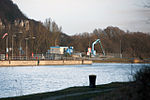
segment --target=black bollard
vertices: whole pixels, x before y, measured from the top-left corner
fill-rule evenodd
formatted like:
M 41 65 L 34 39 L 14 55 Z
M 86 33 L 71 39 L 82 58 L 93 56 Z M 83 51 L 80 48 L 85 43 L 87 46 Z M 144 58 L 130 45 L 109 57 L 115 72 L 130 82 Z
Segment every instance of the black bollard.
M 38 62 L 37 64 L 39 67 L 40 60 L 38 58 Z
M 96 88 L 96 84 L 95 86 L 96 80 L 96 75 L 89 75 L 89 87 L 92 88 Z

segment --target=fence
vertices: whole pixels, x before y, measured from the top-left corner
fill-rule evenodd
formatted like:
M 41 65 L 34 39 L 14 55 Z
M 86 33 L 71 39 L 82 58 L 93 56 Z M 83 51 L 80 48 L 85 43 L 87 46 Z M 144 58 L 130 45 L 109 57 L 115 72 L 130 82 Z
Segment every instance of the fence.
M 8 58 L 8 59 L 5 58 L 5 54 L 0 56 L 1 57 L 0 60 L 38 60 L 38 59 L 43 60 L 87 60 L 90 58 L 86 57 L 74 57 L 68 56 L 68 57 L 64 55 L 60 54 L 35 54 L 32 56 L 13 56 L 13 59 L 10 55 Z
M 100 59 L 113 58 L 120 58 L 120 54 L 118 53 L 106 53 L 105 57 L 103 54 L 100 54 L 96 53 L 98 54 L 94 57 L 85 56 L 83 58 L 81 54 L 81 58 L 80 56 L 71 56 L 73 57 L 63 54 L 35 54 L 32 56 L 23 56 L 25 55 L 17 56 L 13 56 L 13 59 L 12 56 L 9 56 L 8 59 L 6 59 L 5 54 L 0 54 L 0 60 L 39 60 L 37 59 L 44 60 L 95 60 L 99 59 L 100 61 Z

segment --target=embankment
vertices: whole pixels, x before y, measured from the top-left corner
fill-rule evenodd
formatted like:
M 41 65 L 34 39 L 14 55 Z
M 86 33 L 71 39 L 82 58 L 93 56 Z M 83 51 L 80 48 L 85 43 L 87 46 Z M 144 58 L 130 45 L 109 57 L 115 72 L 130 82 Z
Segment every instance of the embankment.
M 73 87 L 65 89 L 58 91 L 51 92 L 41 93 L 27 95 L 15 97 L 1 98 L 0 99 L 1 100 L 88 100 L 94 97 L 101 95 L 103 93 L 108 93 L 117 89 L 121 87 L 123 87 L 130 83 L 128 83 L 122 82 L 124 83 L 116 82 L 114 83 L 107 84 L 101 85 L 97 85 L 96 88 L 89 88 L 88 86 L 80 87 Z
M 0 66 L 36 66 L 40 65 L 38 66 L 47 65 L 75 65 L 88 64 L 92 64 L 92 61 L 88 60 L 27 60 L 15 61 L 12 60 L 8 61 L 0 61 Z
M 93 63 L 150 63 L 150 59 L 143 59 L 143 60 L 136 58 L 109 58 L 107 59 L 101 59 L 93 60 Z

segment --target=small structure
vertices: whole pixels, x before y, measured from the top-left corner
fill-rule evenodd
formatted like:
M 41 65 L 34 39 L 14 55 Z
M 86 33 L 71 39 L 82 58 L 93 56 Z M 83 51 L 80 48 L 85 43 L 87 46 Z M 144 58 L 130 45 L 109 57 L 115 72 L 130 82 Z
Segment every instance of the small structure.
M 48 50 L 48 53 L 53 54 L 63 54 L 67 53 L 71 55 L 73 52 L 73 47 L 71 46 L 72 47 L 62 46 L 54 46 L 50 47 L 50 50 Z
M 66 53 L 67 54 L 72 55 L 73 53 L 73 47 L 63 46 L 51 46 L 49 50 L 46 52 L 46 57 L 45 55 L 46 59 L 56 60 L 61 59 L 62 59 Z
M 65 52 L 68 48 L 69 47 L 63 47 L 57 46 L 53 46 L 51 47 L 50 48 L 50 54 L 64 54 Z

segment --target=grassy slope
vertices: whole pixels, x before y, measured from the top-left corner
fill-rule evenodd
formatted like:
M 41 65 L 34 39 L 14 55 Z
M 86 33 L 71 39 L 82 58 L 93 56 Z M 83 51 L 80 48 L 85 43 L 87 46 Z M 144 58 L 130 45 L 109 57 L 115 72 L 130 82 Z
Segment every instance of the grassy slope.
M 112 83 L 104 85 L 99 85 L 95 88 L 90 88 L 86 86 L 87 87 L 74 87 L 66 89 L 59 91 L 54 92 L 42 93 L 30 95 L 23 96 L 17 97 L 4 98 L 0 99 L 1 100 L 43 100 L 47 98 L 60 96 L 62 95 L 71 94 L 85 92 L 98 90 L 102 90 L 114 88 L 116 89 L 116 88 L 124 86 L 128 84 L 129 83 L 123 83 L 115 82 L 117 83 Z M 87 92 L 87 94 L 76 96 L 72 96 L 61 98 L 59 99 L 62 100 L 78 100 L 76 99 L 81 100 L 85 100 L 89 98 L 95 97 L 101 94 L 102 93 L 95 93 L 91 94 L 93 93 L 89 94 Z
M 142 60 L 138 59 L 134 58 L 136 59 L 122 58 L 107 58 L 109 59 L 97 60 L 93 60 L 94 63 L 150 63 L 150 59 L 144 59 Z

